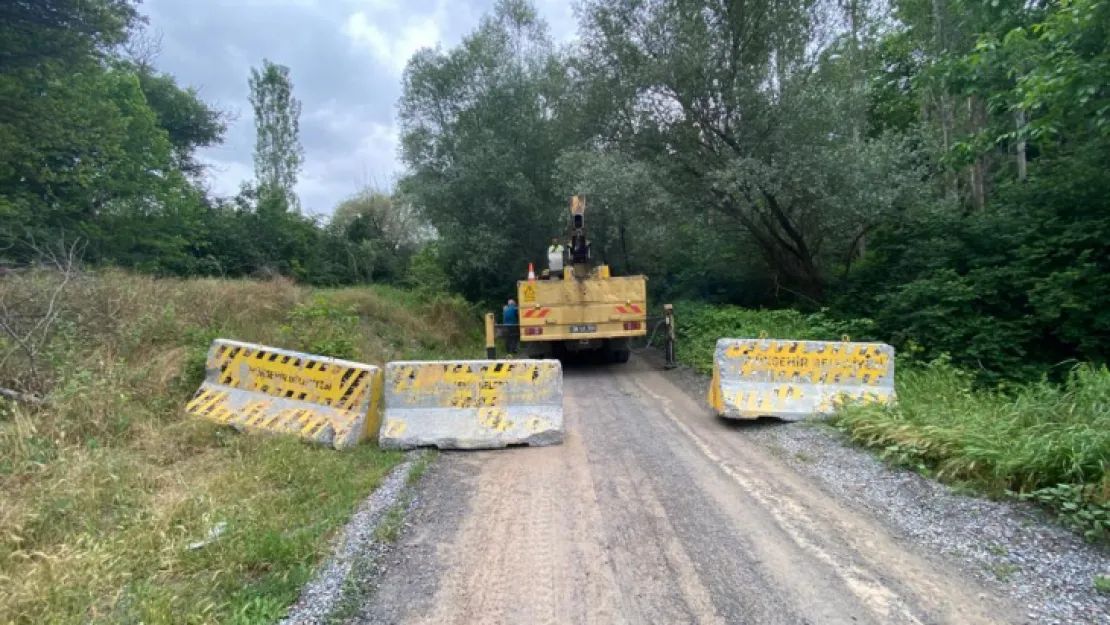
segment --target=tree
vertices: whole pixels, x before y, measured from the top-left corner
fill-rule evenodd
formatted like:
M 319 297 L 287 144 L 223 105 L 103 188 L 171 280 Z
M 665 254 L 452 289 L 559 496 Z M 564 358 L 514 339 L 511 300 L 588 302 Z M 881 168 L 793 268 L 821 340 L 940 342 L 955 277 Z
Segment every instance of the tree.
M 413 206 L 402 198 L 374 188 L 366 187 L 343 201 L 336 207 L 330 222 L 330 228 L 335 235 L 347 242 L 347 252 L 351 273 L 367 281 L 397 282 L 402 281 L 410 259 L 422 245 L 430 239 L 429 229 L 422 223 Z
M 564 230 L 566 198 L 557 193 L 554 173 L 557 156 L 570 142 L 564 111 L 568 82 L 565 66 L 548 38 L 546 27 L 529 4 L 515 0 L 503 0 L 458 47 L 447 52 L 425 49 L 413 56 L 406 68 L 399 110 L 403 161 L 410 171 L 398 188 L 435 230 L 439 238 L 438 257 L 461 293 L 476 299 L 504 295 L 524 273 L 529 261 L 540 261 L 551 236 Z
M 88 66 L 107 55 L 114 47 L 126 41 L 131 30 L 141 19 L 137 13 L 135 0 L 10 0 L 0 4 L 0 74 L 9 75 L 30 70 L 56 70 L 61 67 Z
M 299 139 L 299 121 L 302 103 L 293 96 L 293 87 L 288 67 L 272 63 L 264 59 L 262 69 L 253 68 L 249 79 L 250 101 L 254 110 L 256 133 L 256 144 L 254 156 L 255 174 L 261 198 L 260 206 L 276 210 L 292 209 L 297 213 L 300 209 L 299 201 L 294 188 L 303 163 L 303 151 Z
M 715 2 L 639 2 L 635 0 L 595 0 L 585 5 L 582 69 L 589 93 L 599 93 L 611 118 L 599 142 L 651 166 L 672 197 L 686 197 L 689 206 L 731 232 L 735 261 L 745 263 L 755 253 L 780 289 L 814 305 L 825 297 L 831 268 L 854 255 L 863 236 L 914 198 L 918 176 L 910 146 L 899 136 L 861 137 L 864 110 L 857 87 L 856 55 L 833 54 L 854 48 L 854 43 L 824 37 L 832 17 L 822 4 L 801 0 L 778 2 L 748 0 L 723 4 Z M 853 35 L 863 31 L 857 6 L 853 5 Z

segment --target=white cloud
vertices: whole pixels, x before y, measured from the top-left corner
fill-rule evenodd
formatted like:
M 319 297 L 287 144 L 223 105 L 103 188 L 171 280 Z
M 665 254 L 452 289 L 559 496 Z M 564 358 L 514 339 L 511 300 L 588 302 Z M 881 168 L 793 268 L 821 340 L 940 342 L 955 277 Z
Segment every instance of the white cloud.
M 144 0 L 142 10 L 150 16 L 152 31 L 164 34 L 164 50 L 157 66 L 175 76 L 182 85 L 198 86 L 204 99 L 234 114 L 223 144 L 200 150 L 199 157 L 210 166 L 208 179 L 214 193 L 227 197 L 237 193 L 241 183 L 253 180 L 254 127 L 246 86 L 250 69 L 266 58 L 291 67 L 296 94 L 303 104 L 301 136 L 306 161 L 297 188 L 305 212 L 330 212 L 337 203 L 366 183 L 389 187 L 400 172 L 395 106 L 401 90 L 400 77 L 410 56 L 424 46 L 454 46 L 478 24 L 480 16 L 492 7 L 493 0 L 201 0 Z M 540 13 L 549 20 L 554 40 L 573 38 L 574 26 L 568 2 L 561 0 L 536 0 Z
M 358 11 L 349 16 L 344 26 L 344 32 L 356 46 L 368 48 L 375 60 L 389 68 L 396 74 L 400 74 L 411 56 L 420 49 L 426 47 L 433 47 L 441 41 L 442 32 L 440 27 L 441 15 L 439 11 L 429 16 L 423 16 L 411 19 L 394 34 L 387 34 L 362 11 Z

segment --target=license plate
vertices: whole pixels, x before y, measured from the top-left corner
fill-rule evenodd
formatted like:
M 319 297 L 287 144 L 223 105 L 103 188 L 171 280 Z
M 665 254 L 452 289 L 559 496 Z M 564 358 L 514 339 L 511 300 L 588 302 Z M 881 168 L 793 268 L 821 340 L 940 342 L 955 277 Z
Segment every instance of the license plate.
M 570 326 L 570 333 L 592 333 L 597 331 L 596 325 L 592 324 L 586 325 L 574 325 Z

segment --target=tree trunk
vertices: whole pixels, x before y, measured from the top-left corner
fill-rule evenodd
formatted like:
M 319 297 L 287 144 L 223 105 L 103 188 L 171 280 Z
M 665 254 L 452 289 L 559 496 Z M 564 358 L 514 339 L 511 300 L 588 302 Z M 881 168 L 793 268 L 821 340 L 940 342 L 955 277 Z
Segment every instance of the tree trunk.
M 969 170 L 970 193 L 973 207 L 977 210 L 983 209 L 985 202 L 985 155 L 977 155 Z M 985 124 L 984 123 L 981 104 L 976 96 L 969 96 L 967 100 L 968 118 L 972 134 L 979 132 Z
M 1020 181 L 1024 181 L 1027 176 L 1027 151 L 1026 142 L 1023 135 L 1019 135 L 1016 147 L 1016 154 L 1017 176 Z M 1025 125 L 1025 120 L 1024 111 L 1019 109 L 1015 111 L 1015 121 L 1018 132 L 1020 133 Z

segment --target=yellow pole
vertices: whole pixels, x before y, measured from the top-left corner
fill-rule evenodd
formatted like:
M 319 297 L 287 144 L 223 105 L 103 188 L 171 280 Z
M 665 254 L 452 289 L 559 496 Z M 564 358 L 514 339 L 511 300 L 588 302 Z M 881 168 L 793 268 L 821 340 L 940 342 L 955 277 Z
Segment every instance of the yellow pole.
M 496 336 L 495 331 L 495 318 L 493 312 L 485 313 L 485 331 L 486 353 L 488 359 L 496 359 L 496 347 L 495 340 Z

